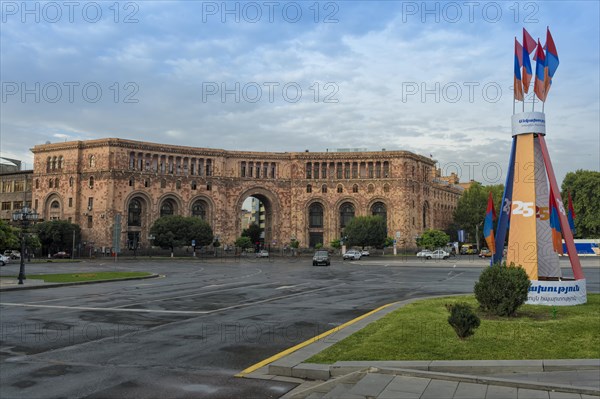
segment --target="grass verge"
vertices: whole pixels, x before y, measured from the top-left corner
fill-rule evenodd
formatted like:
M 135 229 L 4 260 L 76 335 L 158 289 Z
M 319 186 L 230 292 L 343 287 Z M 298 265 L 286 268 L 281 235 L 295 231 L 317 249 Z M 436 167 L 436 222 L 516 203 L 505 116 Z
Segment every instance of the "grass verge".
M 41 279 L 49 283 L 79 282 L 86 281 L 95 281 L 104 280 L 121 279 L 135 277 L 143 277 L 151 275 L 153 273 L 145 272 L 93 272 L 91 273 L 79 273 L 57 274 L 27 275 L 31 279 Z M 4 276 L 1 278 L 9 278 Z M 10 278 L 16 278 L 16 276 Z
M 393 312 L 311 358 L 306 362 L 331 364 L 337 361 L 384 360 L 484 360 L 569 359 L 600 358 L 600 294 L 588 294 L 587 304 L 567 307 L 555 307 L 524 305 L 519 309 L 517 317 L 510 318 L 489 316 L 477 311 L 482 323 L 473 336 L 465 340 L 459 339 L 447 321 L 449 314 L 444 305 L 464 301 L 476 310 L 478 306 L 474 296 L 447 297 L 415 302 Z

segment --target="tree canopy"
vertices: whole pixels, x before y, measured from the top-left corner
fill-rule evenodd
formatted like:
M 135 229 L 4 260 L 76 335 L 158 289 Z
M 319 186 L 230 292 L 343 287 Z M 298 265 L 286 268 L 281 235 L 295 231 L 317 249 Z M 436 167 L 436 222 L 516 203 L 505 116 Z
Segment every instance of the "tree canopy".
M 380 216 L 359 216 L 353 218 L 346 226 L 344 230 L 344 234 L 347 238 L 347 244 L 351 246 L 360 246 L 364 248 L 366 246 L 382 246 L 387 237 L 387 228 L 386 221 Z
M 600 238 L 600 172 L 587 170 L 578 170 L 575 172 L 569 172 L 565 177 L 561 186 L 563 202 L 566 211 L 568 204 L 568 195 L 570 191 L 573 202 L 573 206 L 576 216 L 575 220 L 576 238 Z
M 250 238 L 252 243 L 255 244 L 259 242 L 260 242 L 261 235 L 263 230 L 261 227 L 256 224 L 250 224 L 248 228 L 243 230 L 242 232 L 242 236 L 248 237 Z
M 73 233 L 75 233 L 75 243 L 79 242 L 81 238 L 81 230 L 79 225 L 63 220 L 53 220 L 35 224 L 33 230 L 36 232 L 43 249 L 49 253 L 54 253 L 60 251 L 65 251 L 70 252 L 73 246 Z
M 9 224 L 2 220 L 0 220 L 0 250 L 9 249 L 15 249 L 20 247 L 19 242 L 18 231 Z
M 453 216 L 454 220 L 451 233 L 454 238 L 457 230 L 462 229 L 469 235 L 469 240 L 476 241 L 476 226 L 480 224 L 479 231 L 480 239 L 483 238 L 483 223 L 486 211 L 489 192 L 491 191 L 494 201 L 494 206 L 498 215 L 504 189 L 504 185 L 500 184 L 498 185 L 482 186 L 479 182 L 474 182 L 469 189 L 465 190 L 463 194 L 459 199 Z
M 205 221 L 196 217 L 185 217 L 177 215 L 175 216 L 166 216 L 156 219 L 149 232 L 155 236 L 154 245 L 164 248 L 170 248 L 172 252 L 176 247 L 186 246 L 190 246 L 194 239 L 197 247 L 204 246 L 212 243 L 213 237 L 212 227 Z
M 450 239 L 450 236 L 442 231 L 439 230 L 427 229 L 422 234 L 417 241 L 417 245 L 420 247 L 425 248 L 432 250 L 437 248 L 444 247 L 447 245 Z

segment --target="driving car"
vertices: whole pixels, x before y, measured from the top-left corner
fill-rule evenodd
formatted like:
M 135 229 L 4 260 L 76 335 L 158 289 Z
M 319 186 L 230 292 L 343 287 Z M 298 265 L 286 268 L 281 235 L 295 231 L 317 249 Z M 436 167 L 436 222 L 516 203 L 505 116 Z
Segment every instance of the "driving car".
M 420 251 L 415 255 L 418 257 L 423 257 L 427 258 L 431 256 L 433 252 L 430 250 L 426 250 L 428 249 Z
M 426 259 L 449 259 L 447 258 L 451 255 L 449 253 L 443 250 L 439 249 L 434 251 L 433 251 L 431 255 L 430 256 L 426 256 Z
M 330 259 L 328 251 L 324 250 L 318 250 L 320 251 L 316 251 L 313 257 L 313 266 L 317 266 L 320 264 L 324 264 L 325 266 L 329 266 L 330 264 Z
M 492 252 L 488 249 L 486 248 L 482 248 L 478 256 L 481 258 L 487 257 L 491 257 L 492 256 Z
M 0 266 L 3 266 L 9 263 L 10 262 L 10 258 L 4 255 L 1 255 L 0 253 Z
M 21 256 L 19 251 L 17 250 L 7 250 L 5 251 L 4 252 L 4 256 L 8 257 L 11 259 L 20 259 Z
M 348 250 L 343 256 L 343 260 L 349 259 L 350 260 L 359 260 L 361 257 L 362 256 L 360 251 L 356 250 Z
M 368 250 L 362 250 L 361 252 L 361 256 L 370 256 L 370 254 Z
M 61 259 L 67 259 L 71 257 L 70 254 L 64 251 L 61 251 L 51 256 L 54 258 Z
M 268 251 L 263 249 L 256 253 L 256 257 L 259 258 L 267 258 L 269 257 L 269 253 Z

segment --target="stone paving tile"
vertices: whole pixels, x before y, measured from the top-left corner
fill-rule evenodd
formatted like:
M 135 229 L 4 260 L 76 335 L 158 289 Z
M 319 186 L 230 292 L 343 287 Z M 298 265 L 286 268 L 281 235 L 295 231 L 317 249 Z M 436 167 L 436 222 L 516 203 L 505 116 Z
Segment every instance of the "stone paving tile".
M 517 388 L 501 386 L 489 385 L 486 394 L 485 399 L 517 399 Z
M 406 376 L 396 376 L 388 385 L 385 389 L 391 391 L 411 393 L 421 395 L 431 380 L 426 378 L 422 378 Z
M 558 392 L 549 392 L 550 399 L 581 399 L 581 395 L 579 394 L 574 393 Z
M 381 393 L 386 387 L 395 377 L 392 375 L 370 373 L 360 380 L 348 393 L 348 398 L 351 395 L 355 395 L 370 396 L 375 397 Z
M 530 389 L 518 388 L 517 397 L 519 399 L 549 399 L 549 393 L 548 391 L 536 390 Z
M 452 399 L 457 388 L 459 382 L 453 381 L 435 380 L 431 380 L 421 397 L 423 399 Z
M 487 385 L 483 384 L 479 384 L 464 382 L 459 382 L 458 386 L 454 395 L 454 398 L 467 399 L 481 399 L 485 397 L 487 390 Z
M 323 399 L 334 399 L 341 398 L 345 397 L 345 394 L 355 385 L 351 384 L 347 384 L 341 383 L 337 385 L 330 391 L 323 396 Z

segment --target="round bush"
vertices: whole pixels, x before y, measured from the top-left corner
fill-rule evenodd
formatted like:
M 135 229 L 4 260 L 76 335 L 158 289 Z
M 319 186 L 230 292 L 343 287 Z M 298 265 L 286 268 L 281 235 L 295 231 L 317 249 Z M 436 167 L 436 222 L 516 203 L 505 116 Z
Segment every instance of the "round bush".
M 530 282 L 525 270 L 519 266 L 515 266 L 512 262 L 509 266 L 505 264 L 496 264 L 485 269 L 481 274 L 478 281 L 474 287 L 474 294 L 482 310 L 488 313 L 500 316 L 514 316 L 518 308 L 526 302 Z

